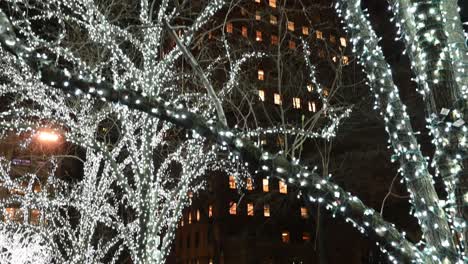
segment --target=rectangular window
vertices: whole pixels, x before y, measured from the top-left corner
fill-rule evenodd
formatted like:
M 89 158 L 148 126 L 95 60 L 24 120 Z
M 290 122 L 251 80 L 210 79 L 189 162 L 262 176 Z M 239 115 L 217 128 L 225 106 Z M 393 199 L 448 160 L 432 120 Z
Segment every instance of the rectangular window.
M 188 216 L 188 224 L 191 224 L 192 222 L 192 216 L 191 211 L 189 211 Z
M 347 46 L 347 42 L 346 38 L 342 37 L 341 36 L 340 41 L 341 46 L 346 47 Z
M 287 186 L 285 182 L 283 181 L 279 181 L 279 192 L 283 194 L 287 194 Z
M 247 28 L 246 26 L 242 26 L 241 30 L 243 38 L 244 37 L 248 37 L 248 33 Z
M 260 11 L 256 11 L 255 14 L 255 18 L 257 21 L 261 20 L 261 15 Z
M 283 231 L 281 235 L 281 239 L 283 243 L 289 243 L 290 241 L 290 236 L 289 232 L 285 231 Z
M 337 43 L 336 42 L 336 37 L 334 35 L 330 35 L 330 42 L 333 44 Z
M 281 95 L 277 93 L 274 93 L 274 104 L 279 105 L 283 104 L 282 103 L 281 99 Z
M 311 112 L 316 112 L 316 107 L 315 102 L 308 102 L 308 110 Z
M 287 23 L 287 27 L 289 31 L 293 31 L 295 30 L 295 26 L 293 21 L 288 21 Z
M 323 49 L 319 49 L 318 54 L 319 57 L 321 58 L 325 58 L 325 51 Z
M 267 144 L 267 140 L 265 139 L 261 139 L 261 143 L 260 141 L 261 145 L 266 145 Z
M 290 49 L 295 49 L 296 47 L 296 42 L 292 40 L 289 40 L 289 41 L 288 45 Z
M 270 217 L 270 206 L 267 204 L 265 204 L 264 207 L 264 212 L 263 212 L 265 217 Z
M 253 189 L 253 185 L 252 178 L 247 178 L 246 183 L 247 190 L 252 191 Z
M 301 218 L 305 219 L 309 218 L 308 209 L 306 207 L 302 207 L 300 208 Z
M 261 40 L 262 42 L 262 32 L 257 30 L 256 33 L 256 41 L 260 42 Z
M 293 97 L 293 108 L 298 109 L 302 108 L 301 107 L 301 103 L 300 98 L 296 97 Z
M 233 32 L 233 24 L 230 22 L 228 22 L 226 26 L 226 32 L 231 33 Z
M 247 203 L 247 215 L 249 216 L 253 216 L 254 214 L 254 204 L 252 203 Z
M 260 0 L 253 0 L 257 3 L 260 3 L 262 1 Z
M 326 97 L 330 94 L 329 93 L 328 89 L 324 88 L 323 91 L 324 96 Z
M 271 35 L 271 44 L 276 45 L 278 45 L 278 36 L 274 35 Z
M 306 232 L 303 232 L 302 235 L 302 240 L 305 242 L 309 242 L 311 239 L 310 233 Z
M 276 8 L 276 0 L 269 0 L 269 6 L 273 8 Z
M 241 7 L 241 15 L 244 16 L 248 13 L 247 12 L 245 8 Z
M 269 192 L 269 180 L 266 178 L 262 180 L 263 192 Z
M 232 175 L 230 175 L 229 178 L 229 188 L 232 189 L 236 189 L 236 180 L 234 176 Z
M 349 60 L 348 56 L 343 56 L 342 61 L 343 65 L 348 65 L 349 64 Z
M 212 218 L 213 214 L 213 206 L 211 205 L 209 205 L 208 210 L 208 214 L 209 218 Z
M 258 93 L 260 101 L 265 101 L 265 92 L 262 90 L 258 90 Z
M 308 84 L 307 86 L 307 90 L 310 92 L 314 91 L 313 90 L 313 88 L 312 84 Z
M 321 31 L 317 30 L 316 31 L 316 38 L 319 39 L 323 39 L 323 33 Z
M 277 17 L 273 15 L 270 15 L 270 24 L 275 25 L 277 25 L 278 21 L 277 22 Z
M 201 210 L 197 209 L 196 214 L 196 220 L 199 221 L 200 221 L 200 211 Z
M 265 76 L 264 75 L 264 71 L 262 70 L 258 70 L 258 80 L 262 80 L 263 81 Z
M 237 211 L 237 203 L 233 202 L 230 203 L 229 214 L 234 215 L 236 215 Z
M 303 25 L 302 30 L 303 35 L 309 35 L 309 28 L 305 26 L 304 27 Z

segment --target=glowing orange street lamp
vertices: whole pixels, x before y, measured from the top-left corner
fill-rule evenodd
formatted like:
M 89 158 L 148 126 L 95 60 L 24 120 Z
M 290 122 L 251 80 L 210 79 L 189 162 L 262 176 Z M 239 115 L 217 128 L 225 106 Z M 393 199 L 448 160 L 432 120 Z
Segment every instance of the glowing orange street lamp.
M 54 143 L 58 141 L 59 139 L 59 135 L 56 133 L 52 131 L 48 131 L 42 130 L 44 131 L 39 131 L 37 134 L 37 139 L 42 142 L 47 143 Z

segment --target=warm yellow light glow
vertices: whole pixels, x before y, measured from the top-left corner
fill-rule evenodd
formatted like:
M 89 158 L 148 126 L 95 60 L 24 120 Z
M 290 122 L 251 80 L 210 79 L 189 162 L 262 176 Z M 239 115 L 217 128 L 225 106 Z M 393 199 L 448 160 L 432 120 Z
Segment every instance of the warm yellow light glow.
M 37 134 L 37 139 L 42 142 L 56 142 L 59 140 L 59 136 L 57 133 L 50 131 L 39 131 Z

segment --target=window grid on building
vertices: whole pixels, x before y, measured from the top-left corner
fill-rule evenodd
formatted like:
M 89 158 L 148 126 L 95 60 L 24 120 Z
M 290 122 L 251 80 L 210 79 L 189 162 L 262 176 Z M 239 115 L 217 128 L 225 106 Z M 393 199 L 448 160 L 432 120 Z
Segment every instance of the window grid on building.
M 277 35 L 271 35 L 271 44 L 276 45 L 278 45 L 279 42 L 278 37 Z
M 305 207 L 301 207 L 300 210 L 301 218 L 305 219 L 309 218 L 308 209 Z
M 274 93 L 274 104 L 279 105 L 281 105 L 282 104 L 281 95 L 277 93 Z
M 253 189 L 253 185 L 252 178 L 247 178 L 246 180 L 246 184 L 247 190 L 252 191 Z
M 277 17 L 274 15 L 270 15 L 270 24 L 275 25 L 277 25 L 278 21 L 277 22 Z
M 230 22 L 229 21 L 226 25 L 226 32 L 231 33 L 233 32 L 233 24 Z
M 264 212 L 263 212 L 265 217 L 270 217 L 270 206 L 267 204 L 265 204 L 264 207 Z
M 256 33 L 256 41 L 261 42 L 262 40 L 262 32 L 257 30 Z
M 247 203 L 247 215 L 250 216 L 254 216 L 254 204 L 252 202 L 248 202 L 250 203 Z
M 269 0 L 269 6 L 273 8 L 276 8 L 276 0 Z
M 229 214 L 232 215 L 236 215 L 237 213 L 237 204 L 236 202 L 232 202 L 230 203 Z
M 264 71 L 260 69 L 259 71 L 258 69 L 258 80 L 262 80 L 263 81 L 265 76 L 264 75 Z
M 236 189 L 236 180 L 234 176 L 232 175 L 230 175 L 229 178 L 229 188 L 232 189 Z
M 269 192 L 269 180 L 266 178 L 262 180 L 262 188 L 263 192 Z
M 247 37 L 248 37 L 248 31 L 246 26 L 242 26 L 241 30 L 242 34 L 242 36 Z
M 287 23 L 287 27 L 289 31 L 294 31 L 295 29 L 295 25 L 293 21 L 288 21 Z
M 292 40 L 289 40 L 289 41 L 288 45 L 290 49 L 295 49 L 296 47 L 296 42 Z
M 311 112 L 316 112 L 316 106 L 315 102 L 313 102 L 309 101 L 308 104 L 308 110 Z
M 265 101 L 265 94 L 264 90 L 258 90 L 258 94 L 260 101 Z
M 287 194 L 287 186 L 285 182 L 284 181 L 280 181 L 278 182 L 279 184 L 279 192 L 283 194 Z

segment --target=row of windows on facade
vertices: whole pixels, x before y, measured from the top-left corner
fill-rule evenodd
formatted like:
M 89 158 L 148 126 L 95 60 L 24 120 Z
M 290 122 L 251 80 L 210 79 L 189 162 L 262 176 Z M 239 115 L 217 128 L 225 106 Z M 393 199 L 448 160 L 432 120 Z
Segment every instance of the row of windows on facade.
M 259 30 L 255 30 L 255 41 L 259 42 L 263 41 L 263 32 Z M 277 35 L 271 33 L 270 40 L 271 44 L 278 45 L 279 39 Z M 228 22 L 226 25 L 226 32 L 230 33 L 234 33 L 234 26 L 232 22 Z M 248 30 L 247 26 L 241 26 L 241 36 L 248 38 Z M 287 26 L 288 30 L 294 32 L 295 30 L 295 23 L 291 21 L 287 21 Z M 319 30 L 315 30 L 315 35 L 316 39 L 324 40 L 323 32 Z M 302 26 L 302 34 L 308 37 L 309 33 L 309 27 L 305 26 Z M 345 37 L 340 37 L 340 44 L 343 48 L 347 46 L 347 41 Z M 273 15 L 270 15 L 270 23 L 277 26 L 277 17 Z M 336 44 L 336 36 L 330 33 L 329 39 L 332 44 Z M 290 39 L 288 46 L 293 49 L 296 48 L 296 42 Z M 256 20 L 260 20 L 260 15 L 256 15 Z
M 186 248 L 190 249 L 192 246 L 192 241 L 193 243 L 193 247 L 195 248 L 199 248 L 201 243 L 200 234 L 200 232 L 195 232 L 193 236 L 193 242 L 192 239 L 192 235 L 188 234 L 185 241 L 186 243 Z M 281 236 L 280 238 L 282 243 L 290 243 L 291 241 L 291 235 L 289 231 L 285 230 L 281 232 Z M 311 240 L 311 236 L 309 232 L 302 232 L 301 235 L 300 240 L 304 242 L 308 242 Z M 207 234 L 207 236 L 206 240 L 202 240 L 207 242 L 207 244 L 212 244 L 212 240 L 210 236 L 210 235 Z M 183 246 L 184 239 L 180 239 L 179 246 L 180 250 L 181 248 L 182 250 Z
M 278 189 L 280 193 L 287 194 L 287 186 L 285 182 L 283 181 L 278 181 Z M 270 182 L 268 178 L 264 178 L 263 180 L 262 178 L 262 188 L 263 192 L 269 192 L 270 188 L 269 184 Z M 237 187 L 237 183 L 235 177 L 231 174 L 228 179 L 229 179 L 229 188 L 232 189 L 236 189 Z M 251 178 L 247 178 L 246 181 L 246 186 L 247 190 L 252 191 L 253 189 L 253 183 Z
M 22 209 L 14 207 L 8 207 L 4 209 L 2 220 L 3 221 L 12 221 L 20 223 L 24 222 L 26 218 L 27 220 L 30 224 L 37 225 L 40 223 L 40 219 L 41 215 L 40 211 L 37 209 L 30 209 L 27 218 L 25 216 Z
M 191 224 L 195 222 L 199 222 L 201 218 L 201 214 L 200 209 L 196 209 L 198 210 L 188 212 L 187 224 Z M 241 213 L 238 206 L 237 202 L 229 202 L 229 215 L 240 215 Z M 248 202 L 246 208 L 246 216 L 255 216 L 255 208 L 253 202 Z M 307 207 L 300 207 L 300 217 L 303 219 L 309 219 L 309 213 Z M 271 217 L 270 205 L 265 203 L 263 206 L 263 217 Z M 213 218 L 213 205 L 208 205 L 208 218 Z M 180 224 L 182 226 L 184 226 L 184 218 L 182 218 Z

